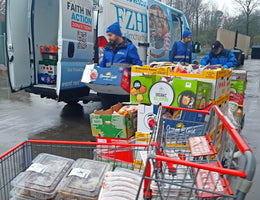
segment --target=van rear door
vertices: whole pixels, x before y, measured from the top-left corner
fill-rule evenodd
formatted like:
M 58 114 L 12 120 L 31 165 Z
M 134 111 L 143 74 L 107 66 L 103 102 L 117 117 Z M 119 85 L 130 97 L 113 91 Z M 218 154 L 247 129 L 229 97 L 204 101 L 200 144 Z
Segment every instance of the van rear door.
M 72 98 L 72 95 L 76 95 L 75 98 L 88 95 L 89 89 L 85 84 L 81 82 L 82 75 L 86 65 L 87 64 L 92 62 L 94 56 L 93 51 L 94 47 L 93 38 L 94 33 L 93 26 L 93 0 L 60 0 L 59 22 L 58 39 L 58 43 L 59 51 L 58 55 L 57 72 L 57 93 L 60 101 L 67 101 L 68 98 Z
M 6 0 L 6 8 L 7 40 L 6 44 L 7 46 L 7 64 L 9 76 L 10 85 L 13 92 L 21 90 L 33 84 L 34 84 L 34 77 L 33 73 L 34 73 L 33 67 L 31 67 L 31 62 L 33 62 L 33 59 L 30 59 L 30 46 L 31 42 L 30 29 L 30 22 L 31 14 L 30 16 L 31 4 L 31 0 Z

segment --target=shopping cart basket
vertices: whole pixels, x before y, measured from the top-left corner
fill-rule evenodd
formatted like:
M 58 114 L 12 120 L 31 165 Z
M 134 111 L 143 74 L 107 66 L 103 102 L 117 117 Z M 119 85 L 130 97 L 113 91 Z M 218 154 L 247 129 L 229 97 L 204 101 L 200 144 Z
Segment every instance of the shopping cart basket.
M 203 123 L 203 128 L 200 134 L 196 135 L 179 133 L 181 128 L 172 129 L 169 135 L 165 120 L 163 117 L 164 109 L 169 107 L 161 106 L 158 111 L 151 144 L 150 144 L 143 176 L 143 180 L 147 187 L 145 199 L 153 198 L 154 199 L 244 199 L 251 186 L 256 166 L 256 160 L 251 150 L 241 136 L 228 119 L 217 106 L 213 106 L 207 115 L 207 119 Z M 198 127 L 190 125 L 190 127 L 195 129 Z M 194 109 L 192 112 L 198 112 Z
M 27 169 L 31 165 L 32 161 L 35 157 L 41 153 L 46 153 L 54 155 L 62 156 L 67 158 L 71 158 L 75 160 L 79 158 L 85 158 L 97 160 L 103 162 L 108 162 L 112 163 L 114 167 L 120 167 L 130 169 L 130 170 L 141 171 L 144 165 L 143 163 L 136 164 L 134 159 L 134 155 L 139 151 L 147 151 L 147 145 L 129 144 L 102 143 L 90 142 L 59 141 L 40 140 L 29 140 L 21 143 L 11 149 L 2 155 L 0 155 L 0 200 L 6 200 L 10 198 L 10 192 L 12 188 L 11 183 L 14 178 L 19 174 Z

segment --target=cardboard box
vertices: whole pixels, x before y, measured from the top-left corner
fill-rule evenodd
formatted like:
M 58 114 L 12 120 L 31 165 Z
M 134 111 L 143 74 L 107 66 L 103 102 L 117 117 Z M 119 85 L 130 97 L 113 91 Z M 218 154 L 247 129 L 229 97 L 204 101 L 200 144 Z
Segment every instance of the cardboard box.
M 123 67 L 123 63 L 121 67 L 114 66 L 103 68 L 102 68 L 94 64 L 92 65 L 86 65 L 81 81 L 85 83 L 89 87 L 93 90 L 99 93 L 110 94 L 126 95 L 129 94 L 130 90 L 130 81 L 131 79 L 130 68 Z
M 115 114 L 112 113 L 117 112 L 124 106 L 120 103 L 113 106 L 109 109 L 108 110 L 104 110 L 94 111 L 94 113 L 90 114 L 90 118 L 92 134 L 94 136 L 102 137 L 121 138 L 128 138 L 132 136 L 136 131 L 137 123 L 137 111 L 132 111 L 125 115 Z
M 232 70 L 232 73 L 231 80 L 243 81 L 247 81 L 247 71 L 243 70 Z
M 244 103 L 244 94 L 239 94 L 231 92 L 230 91 L 230 96 L 229 101 L 232 101 L 238 103 L 239 105 L 243 105 Z
M 41 73 L 39 74 L 38 75 L 38 79 L 39 83 L 54 84 L 56 83 L 56 75 L 50 75 Z
M 155 114 L 155 105 L 151 105 L 139 104 L 138 106 L 137 123 L 137 132 L 144 133 L 148 133 L 149 135 L 152 131 L 152 129 L 149 125 L 149 122 L 154 120 L 157 113 L 157 111 Z
M 194 80 L 184 80 L 179 78 L 175 78 L 172 85 L 174 90 L 175 95 L 175 99 L 173 104 L 171 105 L 175 107 L 180 107 L 194 109 L 202 109 L 206 108 L 209 104 L 210 95 L 211 95 L 212 84 L 210 83 Z
M 138 132 L 138 130 L 135 134 L 135 144 L 148 145 L 149 145 L 151 138 L 151 134 L 147 133 Z M 147 149 L 143 147 L 137 147 L 137 149 L 139 150 L 135 151 L 135 163 L 140 166 L 141 162 L 144 167 L 144 164 L 146 163 L 142 163 L 143 159 L 142 161 L 141 153 L 142 149 L 143 151 L 147 151 Z
M 192 80 L 196 80 L 211 83 L 212 85 L 212 89 L 210 98 L 211 100 L 215 100 L 222 96 L 223 96 L 228 93 L 229 93 L 228 84 L 226 84 L 227 79 L 226 78 L 226 77 L 230 77 L 231 75 L 232 70 L 228 69 L 220 68 L 213 70 L 203 70 L 201 74 L 178 73 L 174 73 L 174 72 L 169 73 L 170 76 L 179 77 L 180 77 L 183 79 Z
M 53 61 L 39 61 L 39 68 L 38 66 L 39 72 L 40 74 L 55 75 L 57 75 L 57 62 Z
M 244 101 L 244 95 L 246 88 L 247 76 L 247 72 L 244 70 L 233 70 L 232 72 L 231 81 L 230 92 L 230 96 L 229 100 L 238 103 L 239 105 L 243 105 Z
M 134 76 L 132 74 L 131 81 L 131 87 L 130 92 L 131 102 L 134 103 L 150 103 L 149 94 L 150 89 L 156 81 L 155 80 L 156 77 L 153 75 Z
M 211 83 L 204 82 L 196 80 L 185 80 L 180 78 L 176 78 L 167 76 L 153 75 L 147 75 L 143 76 L 132 76 L 131 87 L 131 103 L 143 103 L 159 105 L 161 103 L 162 105 L 180 107 L 196 109 L 201 109 L 205 108 L 209 105 L 209 101 L 212 87 Z M 187 101 L 185 106 L 184 97 Z
M 237 80 L 231 80 L 231 87 L 230 92 L 238 94 L 244 94 L 245 92 L 245 87 L 246 83 L 245 81 Z

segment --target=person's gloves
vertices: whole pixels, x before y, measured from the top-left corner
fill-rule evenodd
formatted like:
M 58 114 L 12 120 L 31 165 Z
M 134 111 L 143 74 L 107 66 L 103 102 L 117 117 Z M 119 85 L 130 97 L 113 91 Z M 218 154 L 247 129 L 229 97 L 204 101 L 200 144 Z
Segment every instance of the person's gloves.
M 227 69 L 229 68 L 227 65 L 223 65 L 224 68 Z

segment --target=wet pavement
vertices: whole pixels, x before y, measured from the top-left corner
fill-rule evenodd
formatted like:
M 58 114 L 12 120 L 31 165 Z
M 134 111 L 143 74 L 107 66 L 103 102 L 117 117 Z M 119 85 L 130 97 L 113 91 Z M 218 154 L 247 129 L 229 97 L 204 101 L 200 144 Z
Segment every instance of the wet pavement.
M 67 140 L 84 141 L 91 141 L 94 139 L 91 134 L 89 115 L 91 113 L 96 109 L 101 109 L 101 102 L 93 102 L 86 104 L 79 104 L 72 106 L 70 106 L 62 102 L 57 102 L 51 99 L 41 98 L 37 95 L 31 94 L 24 92 L 11 93 L 6 72 L 0 69 L 0 154 L 2 153 L 24 140 L 31 139 Z
M 11 93 L 6 72 L 4 67 L 0 66 L 0 154 L 6 151 L 15 145 L 24 140 L 30 139 L 59 140 L 90 141 L 94 139 L 91 134 L 89 115 L 91 113 L 96 109 L 101 109 L 101 102 L 91 102 L 87 104 L 80 104 L 73 106 L 66 105 L 65 103 L 39 97 L 39 96 L 23 92 Z M 260 137 L 260 60 L 254 60 L 248 59 L 243 66 L 237 69 L 245 69 L 248 73 L 247 77 L 248 79 L 244 105 L 245 121 L 243 129 L 241 133 L 244 137 L 249 146 L 253 151 L 256 156 L 257 162 L 257 166 L 260 162 L 260 144 L 259 146 Z M 253 185 L 246 199 L 250 200 L 259 199 L 260 193 L 258 188 L 260 184 L 260 169 L 258 166 L 254 179 Z

